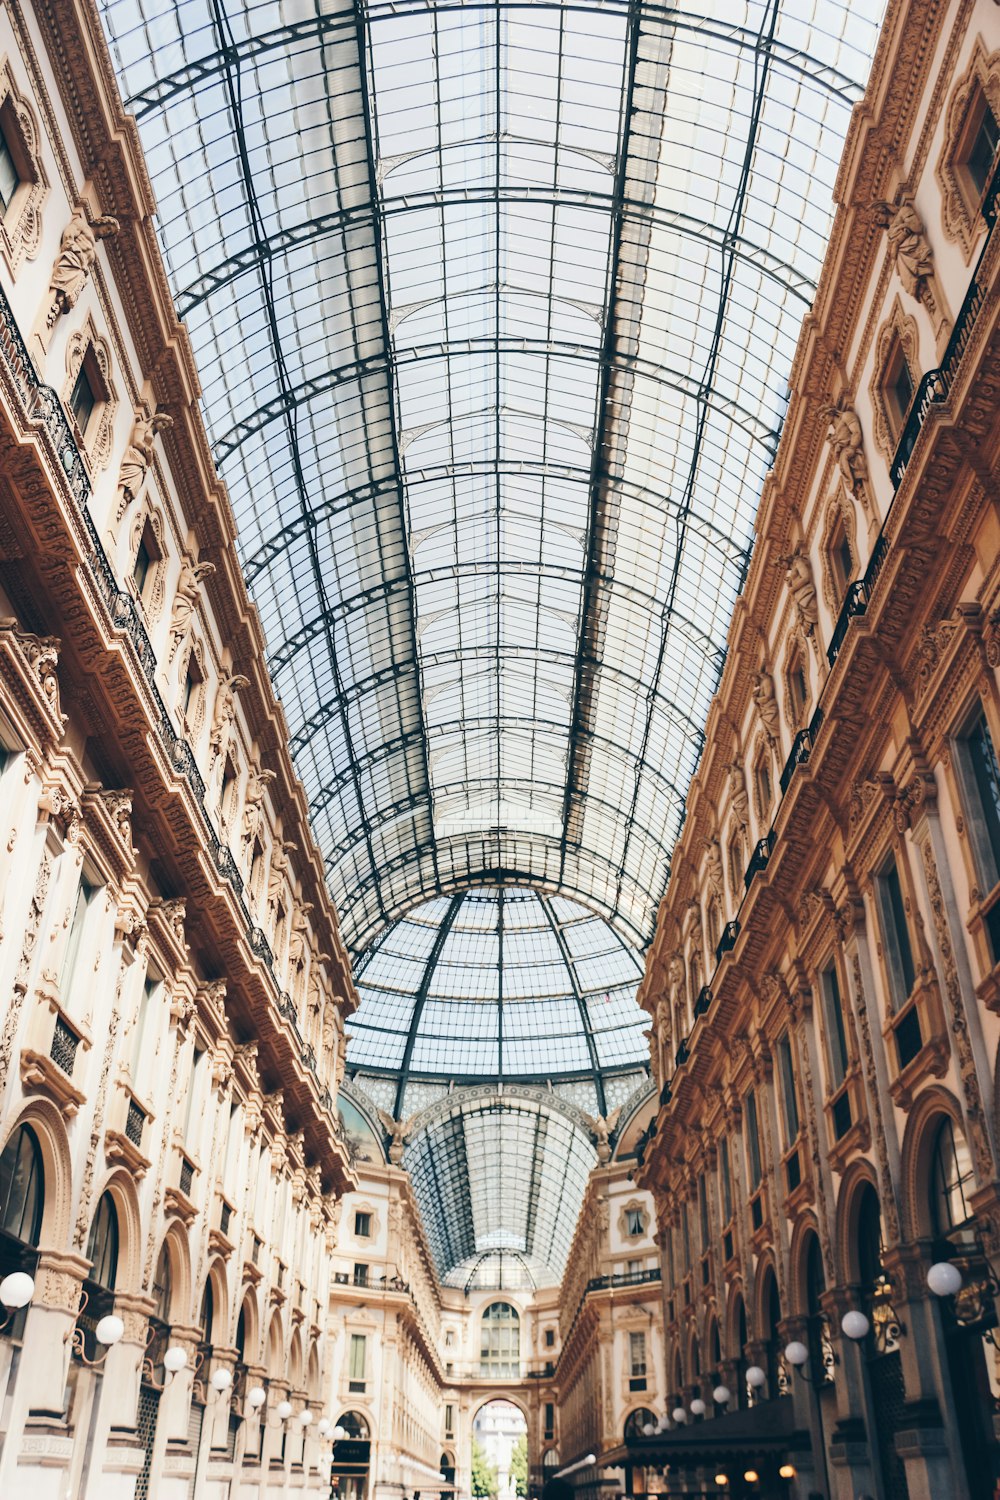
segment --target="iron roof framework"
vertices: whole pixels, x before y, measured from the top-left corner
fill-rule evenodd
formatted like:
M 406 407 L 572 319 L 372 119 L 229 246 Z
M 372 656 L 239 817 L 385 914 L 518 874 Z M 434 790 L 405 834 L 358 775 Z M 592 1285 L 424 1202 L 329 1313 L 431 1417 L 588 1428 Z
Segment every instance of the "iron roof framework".
M 459 1086 L 491 1080 L 500 1085 L 542 1078 L 591 1082 L 599 1114 L 608 1114 L 605 1080 L 619 1074 L 638 1075 L 648 1068 L 647 1017 L 635 1001 L 641 970 L 635 954 L 608 923 L 571 900 L 517 887 L 478 887 L 457 896 L 434 898 L 390 925 L 355 968 L 360 1007 L 351 1018 L 347 1066 L 351 1076 L 392 1078 L 396 1083 L 393 1115 L 402 1121 L 413 1112 L 407 1094 L 411 1081 L 440 1081 Z
M 495 1285 L 500 1286 L 504 1259 L 516 1256 L 536 1287 L 557 1282 L 562 1276 L 587 1182 L 598 1157 L 584 1128 L 557 1104 L 508 1094 L 475 1100 L 460 1098 L 423 1127 L 408 1145 L 403 1160 L 409 1170 L 439 1274 L 452 1286 L 489 1285 L 488 1267 L 496 1268 Z
M 649 940 L 747 558 L 759 489 L 775 448 L 798 325 L 812 297 L 831 217 L 830 195 L 850 110 L 866 79 L 883 0 L 715 0 L 671 6 L 613 0 L 462 0 L 100 0 L 124 95 L 137 114 L 157 199 L 167 269 L 199 363 L 207 429 L 234 508 L 247 572 L 347 942 L 356 955 L 416 902 L 486 880 L 511 880 L 579 897 L 639 949 Z

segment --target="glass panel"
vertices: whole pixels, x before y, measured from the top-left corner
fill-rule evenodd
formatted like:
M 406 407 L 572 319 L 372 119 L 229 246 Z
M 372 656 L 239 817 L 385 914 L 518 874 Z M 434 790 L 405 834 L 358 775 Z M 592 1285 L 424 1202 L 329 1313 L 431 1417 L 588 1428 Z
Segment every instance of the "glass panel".
M 839 1088 L 845 1078 L 849 1062 L 841 995 L 836 970 L 832 967 L 822 973 L 821 980 L 823 999 L 827 1050 L 830 1073 L 831 1092 Z
M 752 520 L 781 429 L 798 326 L 811 305 L 833 214 L 833 189 L 845 133 L 870 67 L 884 0 L 715 0 L 657 8 L 562 0 L 492 7 L 336 0 L 319 7 L 247 0 L 207 8 L 184 0 L 99 0 L 118 78 L 147 152 L 167 273 L 199 367 L 208 435 L 235 511 L 241 553 L 348 946 L 356 955 L 430 890 L 468 886 L 491 872 L 585 897 L 638 949 L 650 938 L 752 540 Z
M 915 974 L 907 920 L 899 874 L 895 859 L 891 857 L 876 882 L 888 981 L 893 1009 L 905 1003 L 913 989 Z

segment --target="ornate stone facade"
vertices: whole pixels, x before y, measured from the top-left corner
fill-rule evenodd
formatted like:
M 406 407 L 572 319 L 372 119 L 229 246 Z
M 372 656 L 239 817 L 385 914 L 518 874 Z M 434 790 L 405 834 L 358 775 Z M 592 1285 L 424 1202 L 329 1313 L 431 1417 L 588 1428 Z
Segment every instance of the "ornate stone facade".
M 997 507 L 1000 243 L 990 206 L 997 176 L 971 211 L 964 157 L 971 109 L 995 108 L 1000 13 L 992 5 L 891 6 L 866 107 L 855 119 L 839 180 L 837 220 L 811 317 L 798 350 L 784 437 L 763 493 L 752 560 L 640 996 L 652 1019 L 661 1101 L 636 1180 L 654 1194 L 661 1225 L 668 1405 L 730 1423 L 750 1464 L 757 1432 L 782 1431 L 801 1494 L 970 1497 L 994 1493 L 1000 1467 L 992 1420 L 1000 1363 L 987 1334 L 997 1319 L 997 1083 L 1000 1054 L 1000 699 L 993 625 L 1000 602 L 1000 512 Z M 704 989 L 677 1006 L 665 981 L 680 932 L 717 898 L 718 866 L 706 853 L 717 829 L 748 820 L 744 782 L 757 782 L 762 726 L 783 765 L 771 804 L 752 798 L 750 863 L 724 890 L 728 938 L 709 955 Z M 655 1462 L 684 1466 L 692 1489 L 711 1489 L 714 1468 L 698 1429 L 674 1426 L 657 1439 Z M 794 639 L 807 670 L 807 708 L 766 686 Z M 927 1284 L 931 1264 L 948 1261 L 960 1275 L 959 1294 L 937 1298 Z M 915 389 L 906 410 L 893 412 L 895 365 L 904 354 Z M 891 123 L 906 181 L 876 144 Z M 668 1012 L 688 1017 L 683 1035 L 659 1041 Z M 806 1345 L 805 1376 L 793 1376 L 785 1348 Z

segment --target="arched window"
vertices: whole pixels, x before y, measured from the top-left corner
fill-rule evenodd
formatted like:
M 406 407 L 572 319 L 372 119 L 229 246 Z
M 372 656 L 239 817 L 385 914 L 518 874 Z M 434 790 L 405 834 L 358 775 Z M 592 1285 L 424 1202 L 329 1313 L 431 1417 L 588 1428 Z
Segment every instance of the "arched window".
M 946 1117 L 940 1126 L 935 1139 L 931 1167 L 931 1213 L 935 1234 L 942 1238 L 974 1239 L 972 1224 L 974 1216 L 968 1202 L 968 1195 L 975 1191 L 975 1181 L 971 1158 L 964 1136 L 960 1133 L 956 1134 L 951 1117 Z
M 172 1277 L 169 1250 L 165 1241 L 159 1255 L 153 1281 L 152 1293 L 154 1301 L 154 1317 L 164 1324 L 169 1324 L 172 1295 Z
M 11 1136 L 0 1157 L 0 1231 L 22 1244 L 37 1247 L 41 1226 L 44 1198 L 44 1172 L 40 1147 L 34 1131 L 27 1125 L 23 1125 Z
M 206 1281 L 200 1312 L 199 1321 L 202 1333 L 202 1345 L 211 1346 L 214 1315 L 214 1297 L 211 1278 Z
M 519 1377 L 519 1316 L 515 1308 L 506 1302 L 498 1302 L 490 1305 L 483 1314 L 481 1326 L 481 1342 L 480 1375 L 492 1377 Z
M 111 1194 L 106 1192 L 101 1197 L 92 1225 L 86 1254 L 92 1264 L 88 1279 L 108 1291 L 113 1291 L 116 1285 L 119 1245 L 119 1229 L 117 1212 Z
M 352 1411 L 343 1414 L 339 1419 L 336 1425 L 342 1428 L 349 1439 L 367 1441 L 370 1435 L 368 1424 L 364 1416 Z
M 644 1432 L 644 1428 L 649 1427 L 656 1429 L 657 1421 L 656 1415 L 649 1408 L 641 1407 L 630 1413 L 626 1420 L 624 1427 L 624 1436 L 626 1440 L 651 1435 Z

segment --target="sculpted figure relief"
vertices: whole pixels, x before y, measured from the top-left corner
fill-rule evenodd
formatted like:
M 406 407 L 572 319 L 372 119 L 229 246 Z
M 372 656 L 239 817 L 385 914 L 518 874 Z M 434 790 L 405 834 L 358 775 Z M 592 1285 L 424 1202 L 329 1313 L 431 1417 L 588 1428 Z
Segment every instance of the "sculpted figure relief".
M 873 218 L 887 230 L 888 247 L 904 289 L 918 301 L 923 302 L 934 274 L 933 253 L 927 237 L 922 219 L 911 200 L 896 205 L 880 199 L 872 205 Z
M 754 701 L 768 737 L 774 742 L 778 742 L 780 730 L 780 716 L 773 678 L 764 670 L 757 674 L 755 685 L 752 691 Z
M 118 219 L 111 216 L 101 216 L 90 222 L 82 207 L 77 207 L 63 232 L 51 275 L 49 290 L 53 298 L 46 320 L 46 328 L 51 329 L 60 315 L 75 306 L 88 279 L 96 258 L 98 241 L 118 233 L 120 227 Z
M 169 628 L 171 643 L 170 660 L 172 660 L 188 632 L 199 600 L 201 581 L 215 573 L 215 565 L 209 562 L 193 564 L 185 561 L 179 578 Z
M 810 636 L 819 618 L 816 590 L 809 561 L 799 546 L 784 559 L 786 566 L 786 581 L 793 598 L 800 621 L 806 634 Z
M 295 851 L 297 846 L 292 842 L 284 842 L 276 840 L 272 849 L 268 881 L 268 906 L 271 910 L 277 906 L 283 894 L 286 876 L 289 866 L 288 854 Z
M 232 723 L 235 716 L 235 694 L 249 686 L 249 678 L 238 673 L 225 672 L 220 680 L 215 702 L 210 742 L 214 757 L 221 756 L 227 746 Z
M 730 790 L 734 812 L 738 823 L 741 828 L 746 828 L 749 822 L 749 800 L 744 769 L 740 762 L 734 761 L 728 766 Z
M 829 422 L 828 439 L 844 485 L 852 495 L 862 489 L 867 476 L 867 465 L 864 451 L 862 426 L 856 412 L 851 405 L 830 405 L 823 407 L 823 414 Z
M 275 774 L 272 770 L 258 768 L 255 764 L 251 764 L 245 796 L 243 815 L 243 837 L 246 844 L 251 844 L 258 833 L 262 822 L 262 805 L 267 786 L 275 780 Z
M 115 520 L 120 523 L 130 503 L 139 497 L 147 473 L 153 459 L 155 435 L 159 432 L 169 430 L 173 425 L 173 418 L 167 414 L 157 412 L 151 418 L 141 417 L 137 419 L 127 448 L 123 457 L 118 480 L 118 503 Z

